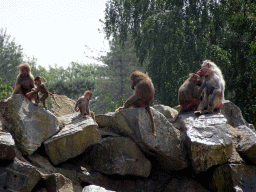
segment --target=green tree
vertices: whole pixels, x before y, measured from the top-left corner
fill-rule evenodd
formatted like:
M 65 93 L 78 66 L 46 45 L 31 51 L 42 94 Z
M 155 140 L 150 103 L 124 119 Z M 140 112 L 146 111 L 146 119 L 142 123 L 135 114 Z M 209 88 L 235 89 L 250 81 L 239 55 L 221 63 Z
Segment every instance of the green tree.
M 182 83 L 187 77 L 189 73 L 197 71 L 203 60 L 208 59 L 212 60 L 219 66 L 223 73 L 226 81 L 226 98 L 231 100 L 241 108 L 247 120 L 251 122 L 256 118 L 251 105 L 249 88 L 255 86 L 250 82 L 254 80 L 255 75 L 253 75 L 254 68 L 252 55 L 254 51 L 255 33 L 255 2 L 248 0 L 211 0 L 207 1 L 195 0 L 182 1 L 166 0 L 141 1 L 123 0 L 112 0 L 108 2 L 105 12 L 105 18 L 104 27 L 107 37 L 113 37 L 120 40 L 121 46 L 130 34 L 140 63 L 148 61 L 147 69 L 149 72 L 156 88 L 156 99 L 160 102 L 167 105 L 173 106 L 177 104 L 177 90 Z
M 179 87 L 186 78 L 190 72 L 194 72 L 199 68 L 200 64 L 204 58 L 208 41 L 205 36 L 210 30 L 208 26 L 212 18 L 208 14 L 213 8 L 214 1 L 202 1 L 198 0 L 190 1 L 167 1 L 163 0 L 153 1 L 137 1 L 127 0 L 123 1 L 117 0 L 113 0 L 108 3 L 106 10 L 105 25 L 104 29 L 108 37 L 114 36 L 119 38 L 122 45 L 129 33 L 132 37 L 140 65 L 148 61 L 147 69 L 151 75 L 157 91 L 155 98 L 158 102 L 172 106 L 177 104 L 177 91 Z
M 10 84 L 4 84 L 3 85 L 2 80 L 0 77 L 0 101 L 1 101 L 8 98 L 11 94 L 13 90 L 13 89 Z
M 255 53 L 255 49 L 256 23 L 256 13 L 254 8 L 256 4 L 252 1 L 242 0 L 230 0 L 228 1 L 222 1 L 217 11 L 220 19 L 215 19 L 215 27 L 218 27 L 219 29 L 218 33 L 212 38 L 212 42 L 218 45 L 221 49 L 226 51 L 230 55 L 229 58 L 230 65 L 223 66 L 225 69 L 224 73 L 226 81 L 226 86 L 228 99 L 232 100 L 236 104 L 239 106 L 242 111 L 245 118 L 250 122 L 256 124 L 255 112 L 254 99 L 250 99 L 253 94 L 255 85 L 253 87 L 255 76 L 255 58 L 252 53 Z
M 6 34 L 6 30 L 2 29 L 0 29 L 0 69 L 1 67 L 0 75 L 2 79 L 2 82 L 5 84 L 9 83 L 14 86 L 18 72 L 17 66 L 22 63 L 23 59 L 22 49 L 20 45 L 16 44 L 14 40 L 15 39 L 11 40 L 11 36 Z
M 97 106 L 97 108 L 91 108 L 97 113 L 104 113 L 108 111 L 113 111 L 117 108 L 123 105 L 124 103 L 132 93 L 130 79 L 130 74 L 136 70 L 140 70 L 144 71 L 144 68 L 137 66 L 137 59 L 135 55 L 134 49 L 129 39 L 125 42 L 123 46 L 120 46 L 117 41 L 114 39 L 109 42 L 110 46 L 110 50 L 106 56 L 101 57 L 102 62 L 107 65 L 102 68 L 102 77 L 96 82 L 95 93 L 97 96 L 97 100 L 92 101 L 92 106 L 94 105 L 94 101 Z
M 62 68 L 64 67 L 53 66 L 55 67 L 49 66 L 48 70 L 41 66 L 36 66 L 32 68 L 34 77 L 35 76 L 42 76 L 47 80 L 47 84 L 46 84 L 49 91 L 56 93 L 60 95 L 65 95 L 70 98 L 75 100 L 79 98 L 86 90 L 93 90 L 95 85 L 95 79 L 97 79 L 97 73 L 98 67 L 93 65 L 86 65 L 80 64 L 76 62 L 71 62 L 67 68 L 67 69 Z

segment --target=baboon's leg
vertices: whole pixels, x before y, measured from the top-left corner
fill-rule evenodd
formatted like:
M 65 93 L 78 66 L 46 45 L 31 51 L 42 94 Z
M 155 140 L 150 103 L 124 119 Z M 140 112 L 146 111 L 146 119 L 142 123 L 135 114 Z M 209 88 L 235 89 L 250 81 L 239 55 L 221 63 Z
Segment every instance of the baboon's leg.
M 204 110 L 207 106 L 208 104 L 206 100 L 202 100 L 204 101 L 201 101 L 197 109 L 197 111 L 193 112 L 197 115 L 202 115 L 204 111 Z

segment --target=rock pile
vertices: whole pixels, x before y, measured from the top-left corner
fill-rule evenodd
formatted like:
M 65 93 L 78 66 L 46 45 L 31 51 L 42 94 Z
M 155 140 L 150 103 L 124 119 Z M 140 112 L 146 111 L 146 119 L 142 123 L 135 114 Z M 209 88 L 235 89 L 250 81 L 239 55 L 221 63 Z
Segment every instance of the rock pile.
M 28 191 L 38 192 L 53 191 L 64 192 L 81 191 L 85 192 L 94 191 L 139 191 L 161 191 L 165 192 L 172 191 L 182 192 L 195 191 L 205 192 L 210 191 L 256 191 L 256 133 L 253 125 L 249 124 L 243 119 L 240 109 L 231 102 L 226 101 L 220 113 L 196 116 L 191 112 L 181 114 L 175 124 L 171 123 L 177 112 L 173 108 L 162 105 L 156 105 L 151 108 L 154 117 L 157 136 L 152 135 L 150 117 L 144 108 L 129 109 L 97 115 L 95 123 L 90 117 L 84 118 L 78 113 L 67 114 L 57 117 L 50 112 L 40 107 L 36 106 L 21 95 L 17 94 L 6 102 L 0 103 L 2 127 L 0 134 L 0 191 Z

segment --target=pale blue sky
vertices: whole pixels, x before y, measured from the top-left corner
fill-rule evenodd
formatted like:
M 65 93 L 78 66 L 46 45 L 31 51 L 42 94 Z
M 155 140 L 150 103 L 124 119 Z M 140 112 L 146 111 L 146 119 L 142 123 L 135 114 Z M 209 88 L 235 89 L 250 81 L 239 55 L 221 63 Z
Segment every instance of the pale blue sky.
M 67 67 L 71 61 L 76 61 L 86 63 L 96 61 L 86 59 L 85 53 L 91 56 L 98 52 L 91 53 L 84 45 L 96 50 L 108 50 L 108 44 L 106 40 L 104 42 L 104 33 L 99 33 L 98 28 L 102 29 L 102 25 L 99 21 L 99 19 L 104 20 L 104 11 L 107 0 L 0 0 L 0 28 L 7 28 L 7 34 L 11 35 L 12 38 L 15 38 L 15 42 L 22 46 L 26 55 L 30 57 L 34 56 L 37 60 L 38 64 L 46 67 L 50 65 L 54 66 L 56 64 L 59 66 Z

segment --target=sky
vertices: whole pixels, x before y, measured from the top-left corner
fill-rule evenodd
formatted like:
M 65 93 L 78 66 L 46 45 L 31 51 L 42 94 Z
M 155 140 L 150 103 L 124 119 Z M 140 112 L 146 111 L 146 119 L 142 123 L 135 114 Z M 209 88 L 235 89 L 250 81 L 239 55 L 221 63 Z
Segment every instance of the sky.
M 28 57 L 33 57 L 37 58 L 37 64 L 46 68 L 50 65 L 66 68 L 71 62 L 88 63 L 100 63 L 94 60 L 89 59 L 85 56 L 96 56 L 100 53 L 99 50 L 105 52 L 108 50 L 108 41 L 104 37 L 103 28 L 102 24 L 99 20 L 104 20 L 104 11 L 107 0 L 0 0 L 0 29 L 6 29 L 6 33 L 15 39 L 16 43 L 21 45 L 23 49 L 23 53 Z M 95 50 L 92 53 L 89 49 Z M 87 45 L 90 49 L 86 48 Z

